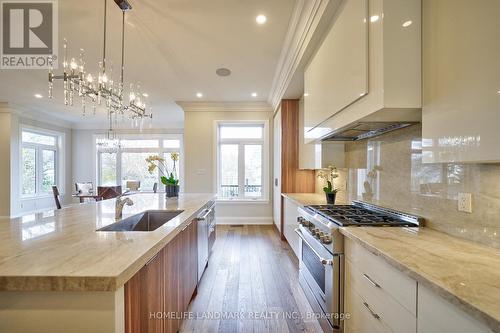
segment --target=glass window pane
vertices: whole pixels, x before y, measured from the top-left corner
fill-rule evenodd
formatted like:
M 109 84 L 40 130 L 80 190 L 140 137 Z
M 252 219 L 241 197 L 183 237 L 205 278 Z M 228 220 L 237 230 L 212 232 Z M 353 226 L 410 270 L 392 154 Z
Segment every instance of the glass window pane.
M 41 191 L 44 193 L 50 193 L 52 190 L 52 186 L 56 185 L 56 152 L 51 150 L 42 150 L 42 181 L 41 185 L 42 185 Z
M 100 185 L 105 186 L 113 186 L 117 185 L 116 176 L 116 153 L 101 153 L 100 156 Z
M 262 197 L 262 145 L 245 145 L 245 197 Z
M 120 143 L 122 148 L 159 148 L 159 140 L 121 140 Z
M 231 125 L 222 125 L 220 128 L 220 139 L 263 139 L 263 125 L 246 126 L 242 125 L 243 126 Z
M 145 158 L 155 154 L 151 152 L 146 153 L 122 153 L 122 185 L 123 189 L 126 189 L 126 182 L 129 180 L 141 181 L 140 188 L 143 190 L 152 190 L 155 182 L 158 182 L 158 174 L 159 173 L 155 172 L 151 175 L 148 170 L 148 165 Z
M 224 144 L 220 146 L 220 183 L 219 196 L 222 198 L 231 198 L 239 196 L 238 179 L 238 145 L 232 144 Z
M 166 148 L 180 148 L 180 140 L 172 139 L 168 140 L 163 140 L 163 147 Z
M 22 148 L 22 194 L 25 195 L 31 194 L 35 194 L 36 190 L 36 150 L 32 148 Z
M 22 141 L 27 143 L 31 143 L 47 145 L 55 146 L 56 144 L 56 137 L 54 136 L 44 135 L 36 133 L 26 131 L 22 131 Z

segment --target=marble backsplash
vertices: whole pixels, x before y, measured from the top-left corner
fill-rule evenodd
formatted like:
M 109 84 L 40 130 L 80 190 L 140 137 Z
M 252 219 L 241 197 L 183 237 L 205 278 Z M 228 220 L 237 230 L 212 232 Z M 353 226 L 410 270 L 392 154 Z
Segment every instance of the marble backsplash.
M 422 164 L 421 137 L 421 125 L 415 125 L 408 128 L 392 132 L 373 139 L 346 144 L 346 169 L 341 170 L 340 176 L 337 180 L 338 186 L 346 188 L 339 195 L 339 203 L 360 200 L 424 217 L 426 221 L 426 226 L 452 235 L 500 248 L 500 164 Z M 466 213 L 457 211 L 457 197 L 460 192 L 472 193 L 473 202 L 473 213 Z

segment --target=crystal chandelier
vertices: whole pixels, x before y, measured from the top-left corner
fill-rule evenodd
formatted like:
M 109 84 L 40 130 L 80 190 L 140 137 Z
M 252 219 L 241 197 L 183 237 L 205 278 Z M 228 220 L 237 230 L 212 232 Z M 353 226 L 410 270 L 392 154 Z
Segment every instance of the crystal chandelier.
M 102 60 L 99 64 L 99 71 L 97 75 L 87 72 L 85 68 L 85 53 L 81 48 L 78 60 L 68 57 L 68 42 L 64 38 L 64 46 L 63 73 L 55 76 L 52 65 L 49 70 L 49 98 L 53 97 L 54 80 L 63 80 L 64 105 L 74 106 L 75 97 L 79 97 L 84 117 L 87 112 L 87 105 L 91 104 L 92 112 L 95 116 L 97 106 L 104 106 L 107 111 L 109 125 L 107 140 L 117 140 L 115 129 L 117 125 L 119 117 L 131 119 L 133 126 L 142 130 L 145 119 L 152 119 L 151 107 L 149 111 L 144 98 L 148 94 L 143 94 L 139 84 L 129 84 L 128 101 L 126 99 L 124 80 L 125 13 L 133 8 L 127 1 L 120 1 L 119 7 L 122 11 L 121 69 L 120 74 L 120 80 L 117 84 L 113 79 L 113 64 L 107 65 L 106 58 L 107 0 L 104 0 L 104 32 L 103 55 Z

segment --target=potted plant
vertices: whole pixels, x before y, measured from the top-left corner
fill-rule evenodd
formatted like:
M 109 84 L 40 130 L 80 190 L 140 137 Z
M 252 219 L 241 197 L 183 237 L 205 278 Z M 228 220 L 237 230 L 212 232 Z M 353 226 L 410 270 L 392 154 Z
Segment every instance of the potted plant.
M 326 181 L 326 186 L 323 187 L 323 191 L 325 192 L 327 204 L 335 204 L 336 195 L 339 190 L 338 189 L 334 187 L 332 183 L 334 179 L 338 177 L 338 172 L 336 167 L 332 165 L 329 165 L 327 169 L 321 170 L 319 171 L 318 176 L 320 178 Z
M 176 164 L 179 159 L 179 153 L 174 152 L 170 154 L 170 156 L 173 162 L 173 166 L 172 171 L 169 170 L 167 165 L 162 157 L 155 155 L 150 156 L 145 160 L 148 164 L 148 171 L 152 174 L 157 168 L 160 173 L 160 178 L 162 183 L 165 187 L 166 197 L 169 198 L 178 197 L 179 193 L 179 180 L 177 174 L 176 168 Z

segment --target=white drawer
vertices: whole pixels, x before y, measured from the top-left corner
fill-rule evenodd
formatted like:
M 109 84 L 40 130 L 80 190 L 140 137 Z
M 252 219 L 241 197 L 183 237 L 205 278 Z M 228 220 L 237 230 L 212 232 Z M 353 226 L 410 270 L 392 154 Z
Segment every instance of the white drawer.
M 447 333 L 451 332 L 456 333 L 493 333 L 493 331 L 480 322 L 473 318 L 463 311 L 420 284 L 419 286 L 418 301 L 419 314 L 418 317 L 418 329 L 419 333 Z
M 349 289 L 360 295 L 365 303 L 364 306 L 369 308 L 373 313 L 372 317 L 379 317 L 378 321 L 382 322 L 393 331 L 399 333 L 415 333 L 417 328 L 416 316 L 412 314 L 392 297 L 382 289 L 374 286 L 369 283 L 367 285 L 365 277 L 347 258 L 345 268 L 346 276 L 346 290 Z
M 382 320 L 376 319 L 369 309 L 365 306 L 365 302 L 359 294 L 353 288 L 346 288 L 345 301 L 345 313 L 350 314 L 350 318 L 344 321 L 344 333 L 380 333 L 393 332 Z
M 417 284 L 415 281 L 393 267 L 382 259 L 365 249 L 345 236 L 345 256 L 360 273 L 361 278 L 359 284 L 366 286 L 367 290 L 371 289 L 377 292 L 379 295 L 381 290 L 390 296 L 416 318 Z

